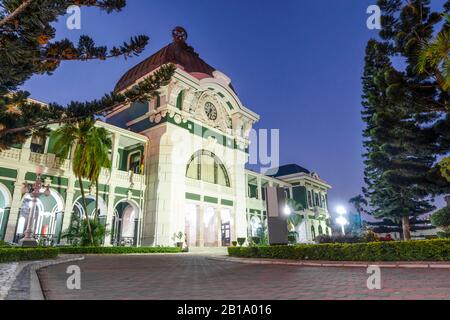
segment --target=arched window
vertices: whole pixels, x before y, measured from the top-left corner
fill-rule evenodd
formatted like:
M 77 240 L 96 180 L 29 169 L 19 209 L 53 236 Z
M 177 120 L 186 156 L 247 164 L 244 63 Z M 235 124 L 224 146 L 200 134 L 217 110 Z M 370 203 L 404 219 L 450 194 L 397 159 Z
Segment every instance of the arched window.
M 183 106 L 184 92 L 185 91 L 181 91 L 177 97 L 176 106 L 179 110 L 182 110 Z
M 318 229 L 319 235 L 323 235 L 323 229 L 321 225 L 319 225 Z
M 316 234 L 314 226 L 312 224 L 311 229 L 311 233 L 313 242 L 314 241 L 316 237 Z
M 192 179 L 204 181 L 209 183 L 216 184 L 224 186 L 229 187 L 231 186 L 229 177 L 225 167 L 222 163 L 217 156 L 216 156 L 211 152 L 205 150 L 201 150 L 194 154 L 191 158 L 187 167 L 186 176 Z

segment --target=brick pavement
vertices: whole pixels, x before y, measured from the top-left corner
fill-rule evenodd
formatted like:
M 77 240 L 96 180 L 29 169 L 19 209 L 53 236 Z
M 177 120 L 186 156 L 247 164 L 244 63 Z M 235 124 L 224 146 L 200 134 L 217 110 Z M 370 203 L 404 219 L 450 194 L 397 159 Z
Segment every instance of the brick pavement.
M 104 300 L 117 299 L 148 299 L 152 300 L 195 299 L 205 300 L 218 299 L 230 300 L 251 299 L 325 299 L 329 300 L 340 299 L 450 299 L 450 271 L 443 269 L 404 269 L 388 268 L 382 270 L 382 290 L 369 290 L 366 286 L 367 276 L 365 268 L 330 268 L 275 265 L 252 265 L 221 261 L 215 261 L 199 255 L 149 255 L 145 256 L 87 256 L 86 260 L 75 263 L 80 266 L 82 273 L 82 291 L 70 291 L 66 289 L 66 269 L 69 264 L 53 266 L 43 269 L 38 272 L 45 295 L 47 299 L 100 299 Z

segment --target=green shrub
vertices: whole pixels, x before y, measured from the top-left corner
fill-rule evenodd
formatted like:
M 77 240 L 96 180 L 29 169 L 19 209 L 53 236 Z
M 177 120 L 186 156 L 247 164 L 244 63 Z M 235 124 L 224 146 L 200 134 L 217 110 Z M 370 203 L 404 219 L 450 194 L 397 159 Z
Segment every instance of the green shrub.
M 251 237 L 252 245 L 259 245 L 261 240 L 260 237 Z
M 13 262 L 19 261 L 34 260 L 42 260 L 57 258 L 59 251 L 55 248 L 0 248 L 0 263 Z
M 437 235 L 438 238 L 443 239 L 450 239 L 450 232 L 438 232 Z
M 237 241 L 232 241 L 232 246 L 236 247 L 238 243 Z
M 81 219 L 78 214 L 73 214 L 71 220 L 70 224 L 68 229 L 64 231 L 62 235 L 62 239 L 66 239 L 68 243 L 72 245 L 91 246 L 101 246 L 103 240 L 107 234 L 106 227 L 97 219 L 90 219 L 90 228 L 91 226 L 93 244 L 91 244 L 87 223 L 86 219 Z
M 12 246 L 7 243 L 1 240 L 0 241 L 0 248 L 8 248 Z
M 434 226 L 442 228 L 446 232 L 450 232 L 450 207 L 448 206 L 435 212 L 431 217 L 431 221 Z
M 422 241 L 379 242 L 350 244 L 346 243 L 309 245 L 304 244 L 293 246 L 272 246 L 248 247 L 232 247 L 228 248 L 229 256 L 251 258 L 264 258 L 283 259 L 306 260 L 341 261 L 450 261 L 450 240 L 424 240 Z
M 162 253 L 177 253 L 181 252 L 181 248 L 177 247 L 59 247 L 58 249 L 61 254 L 139 254 Z
M 240 247 L 241 245 L 241 248 L 244 244 L 246 240 L 246 238 L 237 238 L 237 241 Z

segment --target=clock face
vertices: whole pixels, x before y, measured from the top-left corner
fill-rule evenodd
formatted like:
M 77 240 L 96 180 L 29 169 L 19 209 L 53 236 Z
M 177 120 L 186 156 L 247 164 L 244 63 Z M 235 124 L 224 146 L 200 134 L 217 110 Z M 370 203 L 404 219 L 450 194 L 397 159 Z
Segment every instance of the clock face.
M 216 107 L 211 102 L 207 102 L 205 105 L 205 114 L 207 115 L 208 119 L 213 121 L 217 119 L 217 115 L 218 116 Z

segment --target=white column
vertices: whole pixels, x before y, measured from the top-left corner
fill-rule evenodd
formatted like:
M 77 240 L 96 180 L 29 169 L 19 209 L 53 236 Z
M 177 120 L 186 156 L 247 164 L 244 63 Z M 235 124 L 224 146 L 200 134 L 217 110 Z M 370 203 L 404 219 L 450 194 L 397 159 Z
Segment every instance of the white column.
M 204 221 L 204 208 L 202 205 L 198 205 L 200 206 L 197 206 L 197 237 L 196 246 L 199 247 L 204 247 L 204 228 L 205 230 Z
M 65 202 L 64 214 L 63 219 L 62 227 L 62 231 L 65 231 L 69 227 L 72 216 L 73 209 L 74 205 L 74 201 L 77 199 L 74 199 L 75 195 L 75 182 L 76 180 L 74 176 L 70 176 L 68 180 L 68 185 L 67 194 Z
M 26 169 L 19 169 L 16 181 L 14 185 L 14 190 L 9 217 L 7 224 L 6 232 L 5 237 L 5 241 L 13 241 L 15 236 L 16 226 L 20 209 L 22 204 L 22 196 L 23 198 L 22 192 L 23 184 L 25 181 Z

